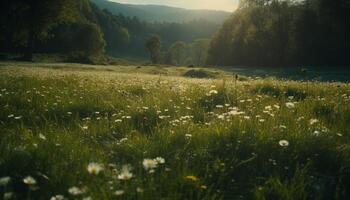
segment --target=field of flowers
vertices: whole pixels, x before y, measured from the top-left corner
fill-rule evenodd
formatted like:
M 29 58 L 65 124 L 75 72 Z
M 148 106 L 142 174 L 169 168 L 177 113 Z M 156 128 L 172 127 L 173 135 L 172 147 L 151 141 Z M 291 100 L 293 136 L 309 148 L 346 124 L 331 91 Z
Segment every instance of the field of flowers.
M 33 64 L 0 65 L 0 199 L 60 200 L 65 199 L 147 199 L 151 200 L 218 199 L 297 200 L 320 199 L 350 199 L 350 85 L 342 83 L 299 82 L 243 77 L 221 72 L 217 78 L 209 79 L 186 78 L 181 76 L 184 69 L 175 68 L 159 70 L 173 72 L 173 74 L 161 73 L 155 68 L 125 67 L 93 68 L 58 66 L 53 67 Z

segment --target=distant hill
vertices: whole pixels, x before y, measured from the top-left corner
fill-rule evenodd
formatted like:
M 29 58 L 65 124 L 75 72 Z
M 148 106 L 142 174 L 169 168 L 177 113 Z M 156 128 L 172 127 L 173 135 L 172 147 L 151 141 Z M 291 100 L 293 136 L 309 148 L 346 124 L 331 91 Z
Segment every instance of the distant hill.
M 109 10 L 112 14 L 122 14 L 131 17 L 135 16 L 143 20 L 150 22 L 175 22 L 179 23 L 202 19 L 212 22 L 219 23 L 223 23 L 231 14 L 230 12 L 210 10 L 192 10 L 180 8 L 166 6 L 156 5 L 141 5 L 123 4 L 110 1 L 106 0 L 89 0 L 99 6 L 101 9 L 105 9 Z

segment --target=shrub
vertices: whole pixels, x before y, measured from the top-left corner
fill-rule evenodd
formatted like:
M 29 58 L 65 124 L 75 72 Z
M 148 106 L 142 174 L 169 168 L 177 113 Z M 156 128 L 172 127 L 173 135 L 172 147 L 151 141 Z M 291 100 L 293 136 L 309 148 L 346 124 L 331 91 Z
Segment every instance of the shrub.
M 197 78 L 214 78 L 215 76 L 210 72 L 203 70 L 190 70 L 183 74 L 184 77 Z

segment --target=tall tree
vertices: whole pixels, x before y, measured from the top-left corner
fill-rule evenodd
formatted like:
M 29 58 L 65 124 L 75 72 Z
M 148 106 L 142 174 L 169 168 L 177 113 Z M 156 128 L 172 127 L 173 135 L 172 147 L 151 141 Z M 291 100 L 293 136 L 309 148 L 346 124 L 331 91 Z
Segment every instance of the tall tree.
M 171 58 L 171 64 L 180 65 L 184 62 L 185 58 L 185 53 L 186 43 L 185 43 L 181 41 L 178 41 L 171 45 L 168 51 L 169 54 Z
M 26 47 L 25 58 L 31 61 L 33 53 L 35 49 L 35 45 L 38 40 L 43 40 L 49 37 L 49 31 L 56 25 L 68 18 L 73 17 L 73 12 L 71 9 L 76 7 L 72 4 L 77 4 L 79 1 L 69 0 L 3 0 L 1 8 L 2 23 L 7 27 L 11 27 L 11 31 L 13 31 L 14 37 L 15 42 L 22 44 Z
M 161 58 L 161 51 L 160 53 L 161 47 L 161 41 L 160 37 L 156 35 L 151 35 L 153 36 L 148 37 L 145 42 L 145 47 L 147 51 L 148 51 L 150 55 L 151 61 L 154 64 L 158 64 L 160 62 Z
M 209 39 L 198 39 L 194 41 L 191 46 L 192 46 L 192 59 L 194 64 L 197 65 L 204 65 L 207 58 L 210 41 Z
M 103 35 L 98 25 L 91 23 L 88 23 L 84 24 L 80 24 L 78 25 L 78 29 L 76 32 L 74 40 L 73 38 L 74 47 L 73 52 L 83 57 L 81 58 L 83 59 L 93 59 L 99 56 L 100 56 L 100 54 L 104 52 L 105 42 L 103 38 Z

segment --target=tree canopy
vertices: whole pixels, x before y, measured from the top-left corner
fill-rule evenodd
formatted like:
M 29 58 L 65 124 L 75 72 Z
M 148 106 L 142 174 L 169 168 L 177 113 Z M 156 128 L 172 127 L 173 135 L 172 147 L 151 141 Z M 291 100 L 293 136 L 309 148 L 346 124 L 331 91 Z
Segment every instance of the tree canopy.
M 350 9 L 349 2 L 344 0 L 307 0 L 303 1 L 283 0 L 242 0 L 239 9 L 227 20 L 211 42 L 209 52 L 209 56 L 207 62 L 212 65 L 244 65 L 265 66 L 306 65 L 345 65 L 350 63 L 346 53 L 350 51 L 350 40 L 348 36 L 350 32 L 347 20 L 349 17 Z
M 158 64 L 160 62 L 161 56 L 160 49 L 161 51 L 161 41 L 160 37 L 156 35 L 153 35 L 146 39 L 145 44 L 145 49 L 149 52 L 151 60 L 153 64 Z

